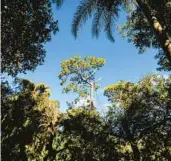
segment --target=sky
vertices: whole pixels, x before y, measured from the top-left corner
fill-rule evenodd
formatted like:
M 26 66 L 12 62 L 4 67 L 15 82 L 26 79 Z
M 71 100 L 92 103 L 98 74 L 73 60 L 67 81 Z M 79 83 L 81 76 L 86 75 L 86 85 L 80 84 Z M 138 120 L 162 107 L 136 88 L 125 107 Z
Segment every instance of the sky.
M 97 73 L 96 78 L 103 78 L 100 82 L 101 87 L 99 91 L 97 91 L 95 95 L 95 99 L 96 105 L 102 108 L 107 104 L 108 104 L 107 100 L 103 95 L 103 90 L 105 86 L 116 83 L 121 80 L 136 82 L 145 75 L 156 72 L 157 64 L 157 60 L 154 59 L 155 51 L 153 50 L 148 50 L 143 54 L 138 54 L 138 50 L 132 44 L 127 42 L 127 40 L 122 38 L 115 30 L 114 34 L 115 38 L 115 43 L 110 42 L 102 31 L 98 39 L 92 38 L 91 33 L 91 19 L 85 24 L 81 30 L 77 39 L 74 38 L 71 32 L 71 25 L 74 12 L 78 4 L 79 0 L 74 0 L 74 3 L 69 0 L 65 0 L 65 2 L 59 11 L 54 5 L 54 19 L 59 20 L 59 31 L 56 35 L 52 36 L 52 40 L 45 45 L 45 48 L 47 52 L 44 65 L 40 66 L 33 72 L 27 72 L 27 74 L 20 74 L 19 77 L 31 80 L 36 83 L 43 83 L 47 84 L 50 88 L 52 93 L 51 99 L 58 100 L 60 101 L 60 110 L 64 112 L 67 108 L 66 101 L 71 102 L 75 97 L 74 93 L 62 94 L 62 86 L 60 86 L 60 81 L 57 77 L 61 70 L 60 65 L 62 61 L 67 59 L 76 55 L 80 55 L 82 57 L 89 56 L 93 56 L 105 58 L 107 62 L 104 67 L 100 69 Z M 117 24 L 120 25 L 124 24 L 125 20 L 125 14 L 121 13 Z

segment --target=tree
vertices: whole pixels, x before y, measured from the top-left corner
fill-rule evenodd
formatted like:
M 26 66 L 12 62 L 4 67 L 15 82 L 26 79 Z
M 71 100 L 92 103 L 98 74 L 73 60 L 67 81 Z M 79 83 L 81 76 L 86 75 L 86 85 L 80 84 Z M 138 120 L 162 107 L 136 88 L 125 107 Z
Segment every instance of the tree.
M 118 142 L 119 141 L 116 137 L 109 134 L 105 125 L 106 125 L 103 119 L 96 110 L 91 110 L 90 112 L 89 108 L 80 108 L 74 109 L 74 108 L 69 110 L 64 114 L 60 126 L 61 124 L 61 136 L 58 142 L 60 143 L 58 147 L 58 151 L 60 151 L 57 155 L 57 160 L 62 161 L 64 160 L 69 161 L 97 161 L 101 160 L 105 161 L 112 160 L 118 160 L 117 150 L 117 146 L 115 146 Z
M 171 141 L 170 137 L 171 131 L 171 99 L 170 95 L 171 83 L 171 77 L 165 78 L 159 75 L 150 75 L 140 80 L 138 83 L 126 82 L 122 81 L 117 84 L 106 87 L 105 94 L 108 97 L 112 104 L 105 117 L 100 116 L 97 111 L 93 110 L 90 111 L 88 107 L 69 109 L 62 117 L 60 127 L 61 125 L 61 135 L 58 139 L 57 158 L 59 160 L 105 160 L 103 161 L 112 160 L 116 160 L 120 161 L 124 160 L 131 161 L 131 160 L 138 161 L 148 160 L 165 161 L 169 161 L 171 157 Z
M 38 65 L 42 65 L 44 61 L 46 50 L 45 52 L 44 45 L 45 43 L 51 40 L 51 35 L 56 33 L 58 30 L 58 21 L 53 19 L 52 12 L 52 1 L 48 0 L 38 1 L 40 0 L 19 0 L 15 1 L 7 0 L 2 0 L 2 27 L 1 25 L 2 33 L 2 73 L 7 73 L 8 75 L 15 76 L 19 73 L 24 73 L 29 70 L 33 71 Z M 56 0 L 56 5 L 60 6 L 62 2 L 61 0 Z
M 93 104 L 93 90 L 98 88 L 98 87 L 95 80 L 95 75 L 96 71 L 100 69 L 105 63 L 105 60 L 102 58 L 97 58 L 92 56 L 88 56 L 83 59 L 82 60 L 80 56 L 76 56 L 74 57 L 69 59 L 62 62 L 61 65 L 62 70 L 61 71 L 58 77 L 61 81 L 61 85 L 67 84 L 66 85 L 63 89 L 63 93 L 67 93 L 71 91 L 78 93 L 80 97 L 86 97 L 88 94 L 88 88 L 90 88 L 90 104 Z
M 171 66 L 168 60 L 165 55 L 165 54 L 160 48 L 160 44 L 153 32 L 152 28 L 143 14 L 140 8 L 135 9 L 130 16 L 128 16 L 126 24 L 121 27 L 119 27 L 120 32 L 121 30 L 122 35 L 127 37 L 129 42 L 131 42 L 137 47 L 140 49 L 140 53 L 144 52 L 145 49 L 151 47 L 156 48 L 154 49 L 159 49 L 158 53 L 155 57 L 159 59 L 158 64 L 161 66 L 157 69 L 161 70 L 165 70 L 169 71 Z M 155 13 L 159 15 L 156 17 L 160 17 L 160 21 L 162 24 L 162 26 L 166 26 L 165 29 L 169 36 L 171 32 L 170 24 L 171 24 L 170 18 L 171 14 L 170 9 L 171 6 L 169 1 L 157 1 L 151 0 L 151 3 L 153 9 L 154 7 L 156 11 L 157 12 Z M 157 26 L 157 21 L 155 21 L 155 22 Z
M 105 90 L 105 94 L 109 99 L 113 103 L 117 105 L 121 112 L 117 114 L 115 109 L 110 110 L 108 121 L 113 127 L 112 132 L 122 138 L 123 142 L 128 143 L 131 148 L 133 152 L 133 158 L 138 161 L 143 160 L 165 160 L 169 161 L 171 157 L 171 150 L 170 152 L 171 144 L 171 140 L 169 137 L 171 133 L 171 99 L 170 91 L 171 87 L 171 77 L 166 79 L 159 75 L 150 75 L 140 80 L 138 83 L 124 82 L 122 81 L 117 84 L 108 86 Z
M 59 102 L 51 100 L 49 100 L 50 92 L 47 86 L 43 84 L 35 84 L 27 80 L 20 79 L 15 83 L 19 84 L 13 90 L 8 83 L 4 82 L 2 84 L 2 129 L 1 133 L 2 143 L 2 160 L 6 161 L 7 160 L 16 160 L 20 161 L 31 160 L 35 160 L 35 161 L 39 160 L 43 161 L 57 157 L 56 156 L 55 149 L 53 149 L 53 143 L 55 139 L 58 130 L 58 126 L 60 118 L 60 114 L 58 109 L 59 105 Z
M 171 34 L 170 27 L 171 26 L 170 19 L 171 13 L 170 6 L 170 0 L 163 0 L 165 1 L 160 0 L 156 2 L 155 0 L 97 0 L 82 0 L 79 5 L 74 16 L 72 28 L 72 32 L 76 38 L 80 27 L 85 23 L 88 18 L 93 16 L 92 25 L 92 35 L 98 37 L 102 27 L 106 33 L 108 38 L 112 41 L 114 41 L 114 38 L 112 34 L 117 19 L 119 15 L 120 8 L 121 8 L 128 13 L 128 20 L 129 24 L 126 29 L 128 32 L 129 39 L 131 39 L 135 46 L 140 48 L 141 52 L 143 48 L 146 47 L 154 46 L 160 49 L 161 47 L 164 51 L 157 56 L 159 59 L 159 64 L 162 66 L 161 69 L 170 70 L 171 62 L 171 38 L 170 32 Z M 132 5 L 130 8 L 130 4 Z

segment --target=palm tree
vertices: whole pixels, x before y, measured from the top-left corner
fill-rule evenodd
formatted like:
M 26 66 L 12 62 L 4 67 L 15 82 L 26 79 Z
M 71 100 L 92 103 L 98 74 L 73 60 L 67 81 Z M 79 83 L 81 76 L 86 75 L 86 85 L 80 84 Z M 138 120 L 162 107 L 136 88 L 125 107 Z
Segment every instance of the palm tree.
M 162 48 L 164 52 L 169 64 L 171 63 L 171 22 L 169 21 L 171 16 L 171 4 L 170 0 L 116 0 L 82 0 L 77 8 L 76 12 L 74 16 L 72 27 L 72 32 L 75 37 L 79 36 L 78 35 L 78 31 L 87 20 L 92 17 L 92 35 L 96 37 L 98 37 L 101 30 L 102 29 L 104 29 L 105 33 L 106 33 L 108 38 L 113 42 L 114 42 L 113 32 L 114 26 L 115 28 L 116 21 L 119 15 L 119 11 L 122 9 L 128 9 L 128 6 L 132 5 L 132 11 L 131 9 L 132 14 L 136 10 L 140 10 L 145 18 L 146 18 L 147 23 L 150 27 L 150 28 L 154 33 L 155 37 L 157 40 L 160 48 Z

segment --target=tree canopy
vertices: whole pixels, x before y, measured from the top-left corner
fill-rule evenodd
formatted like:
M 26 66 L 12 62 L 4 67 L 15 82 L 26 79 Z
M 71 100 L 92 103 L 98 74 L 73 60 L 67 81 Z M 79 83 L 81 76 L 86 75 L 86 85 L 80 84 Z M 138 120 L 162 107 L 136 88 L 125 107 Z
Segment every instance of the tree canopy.
M 1 102 L 2 108 L 1 125 L 2 161 L 108 161 L 112 160 L 121 161 L 171 161 L 171 75 L 164 76 L 157 74 L 151 74 L 141 78 L 138 82 L 122 81 L 107 86 L 104 90 L 104 95 L 108 98 L 109 104 L 103 116 L 96 108 L 90 108 L 88 104 L 77 108 L 74 104 L 64 112 L 60 112 L 59 108 L 60 104 L 59 101 L 51 100 L 49 87 L 43 83 L 37 84 L 25 79 L 17 78 L 17 73 L 24 73 L 29 70 L 34 70 L 39 65 L 43 63 L 46 51 L 43 46 L 47 42 L 51 40 L 52 33 L 55 34 L 58 30 L 58 21 L 53 19 L 52 4 L 55 3 L 59 9 L 64 0 L 20 0 L 14 1 L 6 0 L 2 0 L 2 72 L 15 77 L 12 84 L 4 80 L 1 83 Z M 163 70 L 170 71 L 171 67 L 171 0 L 81 0 L 74 17 L 72 31 L 76 38 L 80 27 L 85 23 L 88 18 L 93 16 L 92 31 L 92 35 L 98 37 L 102 27 L 110 40 L 114 42 L 114 38 L 112 33 L 116 25 L 116 21 L 122 9 L 128 13 L 127 22 L 122 26 L 118 27 L 119 32 L 137 47 L 141 54 L 147 48 L 151 47 L 160 50 L 156 56 L 160 65 L 159 70 Z M 93 91 L 99 88 L 96 78 L 96 72 L 102 68 L 106 62 L 104 58 L 100 58 L 93 56 L 87 56 L 83 58 L 80 56 L 75 56 L 61 62 L 61 70 L 58 77 L 63 87 L 63 93 L 74 92 L 78 94 L 78 98 L 83 97 L 87 98 L 90 93 L 90 106 L 92 107 L 93 101 Z
M 148 160 L 153 161 L 170 161 L 171 157 L 171 141 L 170 137 L 171 131 L 171 77 L 165 78 L 160 75 L 153 74 L 145 77 L 136 83 L 121 81 L 120 82 L 106 87 L 104 93 L 111 103 L 104 117 L 95 109 L 91 109 L 85 106 L 78 108 L 73 107 L 62 114 L 58 109 L 60 103 L 49 99 L 50 93 L 49 88 L 43 84 L 35 84 L 27 80 L 19 79 L 14 83 L 19 85 L 12 88 L 6 82 L 2 82 L 2 160 L 40 160 L 45 161 L 56 160 L 77 161 L 81 160 L 90 161 L 88 160 L 97 161 L 102 160 L 107 161 L 111 159 L 120 161 L 124 160 L 131 161 L 131 160 L 138 161 Z
M 58 109 L 59 105 L 58 101 L 49 100 L 50 92 L 47 86 L 43 84 L 35 84 L 27 80 L 20 79 L 15 83 L 19 84 L 13 89 L 12 89 L 7 82 L 3 82 L 1 88 L 2 86 L 2 116 L 1 120 L 2 126 L 2 131 L 1 136 L 2 142 L 2 160 L 16 160 L 20 161 L 29 160 L 43 160 L 45 158 L 49 158 L 53 157 L 53 151 L 54 151 L 52 143 L 58 130 L 58 125 L 60 118 L 60 113 Z M 51 155 L 48 154 L 51 153 Z
M 112 103 L 116 109 L 111 108 L 111 112 L 109 114 L 109 120 L 113 126 L 113 132 L 122 138 L 123 142 L 128 142 L 131 147 L 133 152 L 133 156 L 134 160 L 170 160 L 171 156 L 171 150 L 170 152 L 171 144 L 170 135 L 171 131 L 170 127 L 171 123 L 171 97 L 170 93 L 171 85 L 171 77 L 166 79 L 159 75 L 150 75 L 140 80 L 138 83 L 124 82 L 122 81 L 117 84 L 111 85 L 106 88 L 104 93 Z M 120 111 L 119 116 L 115 111 Z M 111 113 L 115 113 L 112 117 Z M 120 110 L 116 110 L 118 107 Z
M 126 0 L 82 0 L 76 10 L 73 20 L 72 28 L 72 32 L 76 38 L 79 30 L 88 19 L 92 17 L 92 36 L 98 37 L 102 29 L 103 29 L 109 39 L 114 42 L 113 32 L 116 28 L 116 23 L 120 13 L 121 9 L 127 13 L 127 22 L 121 29 L 125 31 L 129 41 L 133 42 L 135 47 L 139 48 L 140 52 L 144 51 L 145 48 L 153 47 L 158 48 L 160 52 L 155 56 L 158 60 L 158 64 L 160 65 L 159 69 L 170 70 L 171 62 L 171 37 L 170 32 L 171 34 L 170 28 L 171 24 L 170 20 L 171 14 L 171 9 L 170 0 L 158 0 L 160 1 L 152 0 L 132 0 L 134 1 Z
M 45 52 L 44 45 L 45 43 L 51 40 L 52 33 L 55 34 L 58 30 L 58 21 L 53 19 L 52 6 L 52 1 L 46 0 L 41 1 L 35 0 L 19 0 L 15 1 L 7 0 L 2 0 L 2 27 L 1 25 L 2 33 L 1 37 L 2 39 L 2 67 L 1 69 L 2 73 L 6 73 L 9 75 L 15 76 L 19 73 L 24 73 L 29 70 L 34 71 L 38 65 L 42 65 L 44 61 L 46 50 Z
M 83 59 L 79 56 L 75 56 L 75 57 L 65 60 L 61 62 L 61 67 L 62 69 L 58 77 L 61 81 L 61 85 L 67 85 L 63 88 L 63 92 L 66 93 L 70 92 L 70 91 L 78 93 L 79 96 L 82 97 L 86 97 L 89 93 L 89 89 L 93 82 L 94 84 L 95 80 L 95 75 L 96 71 L 103 67 L 106 62 L 105 59 L 92 56 L 87 56 L 84 58 Z M 99 88 L 97 87 L 99 86 L 95 85 L 95 89 Z

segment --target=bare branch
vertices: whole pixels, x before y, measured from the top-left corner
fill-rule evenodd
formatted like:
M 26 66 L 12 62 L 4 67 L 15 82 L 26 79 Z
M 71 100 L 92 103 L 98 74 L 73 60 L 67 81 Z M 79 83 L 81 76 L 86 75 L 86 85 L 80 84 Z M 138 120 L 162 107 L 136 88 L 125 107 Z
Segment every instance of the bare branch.
M 103 79 L 101 78 L 99 78 L 99 79 L 94 82 L 96 83 L 98 82 Z

